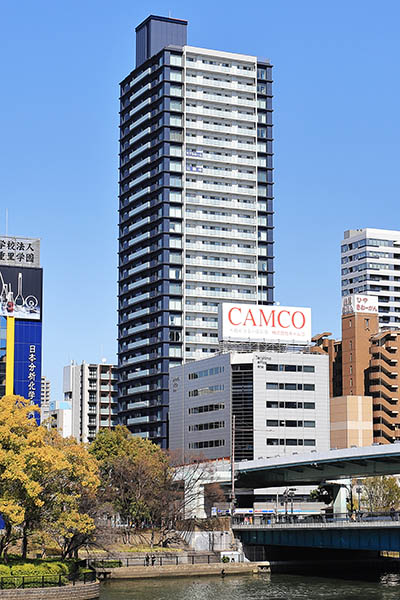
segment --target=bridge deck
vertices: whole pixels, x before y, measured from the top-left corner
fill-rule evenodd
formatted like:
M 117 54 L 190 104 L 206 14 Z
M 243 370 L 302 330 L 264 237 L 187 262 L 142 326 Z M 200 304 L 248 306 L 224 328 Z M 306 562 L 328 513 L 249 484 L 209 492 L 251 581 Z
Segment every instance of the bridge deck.
M 396 528 L 400 530 L 400 522 L 386 521 L 338 521 L 330 522 L 308 523 L 304 522 L 298 523 L 280 523 L 258 524 L 232 524 L 232 530 L 237 531 L 272 530 L 299 530 L 306 529 L 310 530 L 327 529 L 375 529 Z
M 262 488 L 278 486 L 311 485 L 324 481 L 381 475 L 400 474 L 400 444 L 388 444 L 383 445 L 318 452 L 312 451 L 307 453 L 269 457 L 265 457 L 255 460 L 239 462 L 235 464 L 235 470 L 237 474 L 237 488 Z

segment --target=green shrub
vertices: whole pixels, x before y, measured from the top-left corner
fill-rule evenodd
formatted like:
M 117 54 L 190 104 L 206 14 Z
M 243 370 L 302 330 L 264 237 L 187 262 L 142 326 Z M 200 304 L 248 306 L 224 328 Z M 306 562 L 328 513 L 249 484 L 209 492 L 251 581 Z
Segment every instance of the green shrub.
M 11 573 L 9 565 L 1 564 L 0 565 L 0 577 L 3 577 L 10 576 Z
M 230 561 L 228 556 L 223 556 L 221 560 L 221 562 L 225 563 L 229 563 Z
M 25 576 L 32 576 L 38 574 L 38 573 L 41 569 L 33 564 L 31 563 L 24 563 L 20 564 L 17 564 L 11 565 L 11 575 L 16 576 L 20 576 L 18 575 Z M 41 575 L 46 573 L 41 573 L 40 572 L 40 576 Z
M 114 568 L 121 567 L 121 561 L 119 560 L 113 560 L 109 559 L 111 560 L 98 560 L 94 561 L 94 566 L 97 568 Z
M 59 584 L 59 579 L 61 574 L 61 583 L 64 585 L 68 583 L 68 576 L 71 566 L 60 561 L 56 561 L 28 560 L 24 561 L 20 559 L 14 560 L 9 569 L 9 574 L 11 574 L 11 578 L 9 582 L 3 582 L 3 587 L 20 587 L 23 582 L 25 587 L 41 587 L 43 577 L 43 582 L 45 586 L 54 586 Z
M 55 561 L 52 563 L 46 563 L 48 564 L 58 568 L 58 572 L 64 575 L 67 575 L 73 571 L 73 568 L 74 564 L 67 564 L 60 561 Z

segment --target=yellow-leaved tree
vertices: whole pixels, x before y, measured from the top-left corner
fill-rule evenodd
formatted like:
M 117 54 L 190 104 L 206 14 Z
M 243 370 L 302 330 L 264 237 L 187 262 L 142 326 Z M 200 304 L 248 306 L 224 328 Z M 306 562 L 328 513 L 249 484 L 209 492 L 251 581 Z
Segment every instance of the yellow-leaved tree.
M 62 551 L 62 557 L 77 558 L 78 550 L 91 541 L 95 530 L 95 517 L 97 513 L 98 505 L 97 492 L 100 482 L 98 471 L 98 462 L 87 450 L 84 444 L 79 443 L 73 438 L 63 438 L 53 429 L 48 435 L 48 443 L 52 449 L 60 451 L 67 462 L 67 468 L 55 474 L 53 480 L 57 490 L 52 504 L 50 519 L 46 520 L 42 526 L 55 540 L 59 545 Z
M 6 561 L 9 545 L 22 538 L 21 555 L 26 558 L 29 536 L 34 530 L 46 528 L 58 533 L 63 527 L 61 535 L 64 541 L 61 545 L 65 555 L 71 554 L 64 538 L 69 539 L 79 531 L 87 533 L 89 529 L 94 530 L 94 523 L 90 516 L 81 511 L 81 502 L 84 494 L 93 495 L 99 484 L 97 473 L 97 463 L 82 445 L 71 439 L 65 440 L 56 432 L 37 425 L 34 414 L 38 409 L 21 396 L 4 396 L 0 401 L 0 514 L 4 522 L 4 528 L 0 533 L 0 554 Z M 68 532 L 65 531 L 65 525 L 68 521 Z

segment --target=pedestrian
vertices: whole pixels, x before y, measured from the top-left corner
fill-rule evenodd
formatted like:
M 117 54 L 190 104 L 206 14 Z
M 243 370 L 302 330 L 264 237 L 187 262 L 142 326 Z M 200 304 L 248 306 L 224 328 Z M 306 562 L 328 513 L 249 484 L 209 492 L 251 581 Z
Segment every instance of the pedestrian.
M 145 566 L 149 566 L 150 562 L 150 557 L 148 553 L 147 553 L 145 557 Z
M 154 566 L 156 561 L 156 558 L 154 554 L 152 554 L 151 559 L 151 565 Z
M 390 512 L 391 519 L 394 521 L 395 519 L 395 511 L 394 507 L 391 507 Z

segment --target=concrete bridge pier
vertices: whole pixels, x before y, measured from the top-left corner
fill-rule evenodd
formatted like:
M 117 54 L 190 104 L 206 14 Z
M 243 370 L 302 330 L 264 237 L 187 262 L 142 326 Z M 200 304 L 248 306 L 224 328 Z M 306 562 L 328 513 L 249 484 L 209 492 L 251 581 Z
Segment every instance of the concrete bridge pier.
M 329 482 L 334 484 L 333 493 L 333 515 L 343 515 L 347 513 L 347 505 L 348 491 L 351 484 L 350 480 L 346 480 L 337 481 Z

